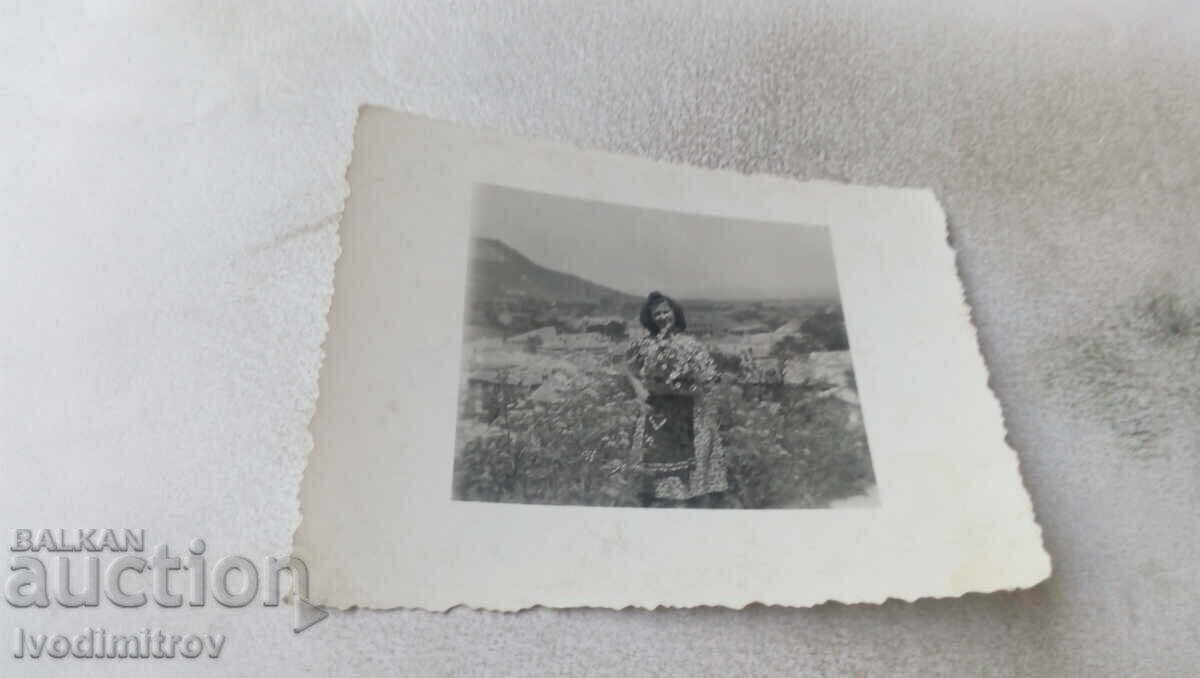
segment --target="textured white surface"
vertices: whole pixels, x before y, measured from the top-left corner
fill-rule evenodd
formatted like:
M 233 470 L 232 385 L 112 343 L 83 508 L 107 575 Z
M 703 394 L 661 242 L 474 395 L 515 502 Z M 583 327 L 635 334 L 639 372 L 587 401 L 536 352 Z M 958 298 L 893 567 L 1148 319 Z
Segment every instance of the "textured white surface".
M 5 545 L 15 527 L 142 526 L 152 542 L 206 538 L 213 553 L 283 553 L 292 533 L 336 241 L 334 227 L 356 103 L 369 101 L 459 121 L 698 165 L 867 183 L 931 186 L 943 201 L 989 367 L 1057 570 L 1054 579 L 1030 592 L 876 607 L 629 612 L 339 613 L 297 637 L 284 610 L 0 610 L 0 633 L 156 626 L 232 636 L 219 662 L 174 662 L 179 674 L 220 668 L 232 674 L 557 674 L 1188 675 L 1200 661 L 1200 365 L 1197 330 L 1184 315 L 1150 311 L 1149 300 L 1174 294 L 1180 308 L 1200 302 L 1200 42 L 1200 7 L 1190 2 L 779 2 L 736 3 L 317 3 L 89 4 L 80 9 L 6 8 L 0 31 L 6 73 L 0 84 L 1 287 L 7 321 L 0 326 L 0 527 Z M 159 675 L 163 666 L 66 660 L 17 663 L 4 651 L 0 674 Z

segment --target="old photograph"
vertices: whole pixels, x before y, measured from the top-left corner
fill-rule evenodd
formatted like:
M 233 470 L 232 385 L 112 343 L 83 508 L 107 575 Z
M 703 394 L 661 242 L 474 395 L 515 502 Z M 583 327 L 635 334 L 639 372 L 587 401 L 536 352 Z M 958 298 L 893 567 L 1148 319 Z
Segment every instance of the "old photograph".
M 479 184 L 473 194 L 453 491 L 456 500 L 600 506 L 753 509 L 876 505 L 875 481 L 856 388 L 828 227 L 717 218 L 572 198 Z
M 1049 576 L 1050 566 L 982 359 L 936 195 L 923 189 L 858 186 L 697 168 L 567 146 L 365 106 L 357 124 L 317 401 L 293 553 L 309 567 L 311 602 L 334 607 L 519 610 L 534 607 L 811 605 L 941 597 L 1029 586 Z

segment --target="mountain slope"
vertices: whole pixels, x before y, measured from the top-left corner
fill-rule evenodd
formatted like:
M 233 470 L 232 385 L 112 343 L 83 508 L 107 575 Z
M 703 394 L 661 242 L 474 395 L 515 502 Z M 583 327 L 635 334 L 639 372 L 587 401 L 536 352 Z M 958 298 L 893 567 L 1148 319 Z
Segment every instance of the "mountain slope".
M 498 239 L 488 238 L 472 238 L 469 271 L 469 295 L 475 302 L 524 296 L 555 302 L 621 302 L 634 301 L 635 297 L 579 277 L 547 268 L 536 263 Z

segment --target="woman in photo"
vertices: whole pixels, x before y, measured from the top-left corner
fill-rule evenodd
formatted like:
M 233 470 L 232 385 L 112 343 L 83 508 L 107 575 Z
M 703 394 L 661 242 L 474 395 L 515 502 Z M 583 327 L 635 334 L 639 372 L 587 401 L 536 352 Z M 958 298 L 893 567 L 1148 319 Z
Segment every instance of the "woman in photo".
M 642 474 L 641 498 L 643 506 L 680 506 L 707 507 L 719 504 L 728 488 L 724 450 L 718 434 L 715 404 L 710 396 L 712 387 L 719 379 L 715 364 L 702 343 L 686 333 L 686 322 L 683 310 L 674 300 L 656 291 L 648 296 L 641 310 L 640 319 L 648 334 L 632 343 L 627 351 L 626 364 L 629 380 L 642 407 L 633 439 L 633 450 Z

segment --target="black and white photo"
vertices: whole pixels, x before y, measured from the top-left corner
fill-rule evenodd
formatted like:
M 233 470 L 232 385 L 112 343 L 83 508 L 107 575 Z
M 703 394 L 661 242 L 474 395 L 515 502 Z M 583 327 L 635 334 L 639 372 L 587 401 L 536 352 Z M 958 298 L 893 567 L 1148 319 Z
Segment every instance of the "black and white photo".
M 717 218 L 570 198 L 481 184 L 474 189 L 454 480 L 454 498 L 471 501 L 667 508 L 809 508 L 875 504 L 874 477 L 858 398 L 828 227 Z

